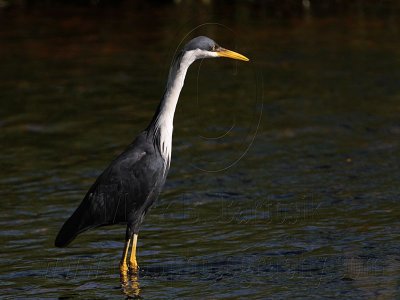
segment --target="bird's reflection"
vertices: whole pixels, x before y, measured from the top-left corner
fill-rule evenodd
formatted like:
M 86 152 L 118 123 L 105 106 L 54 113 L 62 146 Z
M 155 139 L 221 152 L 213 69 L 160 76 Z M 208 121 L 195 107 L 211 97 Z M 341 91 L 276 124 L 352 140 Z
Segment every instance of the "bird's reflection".
M 120 273 L 120 277 L 121 287 L 123 292 L 128 298 L 129 299 L 141 299 L 140 294 L 139 273 L 140 272 L 122 272 L 124 273 Z

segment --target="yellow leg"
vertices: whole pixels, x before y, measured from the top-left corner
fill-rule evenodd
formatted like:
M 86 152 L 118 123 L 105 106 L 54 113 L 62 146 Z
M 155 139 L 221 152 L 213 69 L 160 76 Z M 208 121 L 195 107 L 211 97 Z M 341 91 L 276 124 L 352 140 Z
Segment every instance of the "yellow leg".
M 136 251 L 137 241 L 138 235 L 136 234 L 133 235 L 132 243 L 130 259 L 129 266 L 130 271 L 135 272 L 137 272 L 139 268 L 138 263 L 137 265 L 136 255 Z
M 127 259 L 129 247 L 131 239 L 128 239 L 125 243 L 122 258 L 120 264 L 120 273 L 122 274 L 126 274 L 128 270 Z

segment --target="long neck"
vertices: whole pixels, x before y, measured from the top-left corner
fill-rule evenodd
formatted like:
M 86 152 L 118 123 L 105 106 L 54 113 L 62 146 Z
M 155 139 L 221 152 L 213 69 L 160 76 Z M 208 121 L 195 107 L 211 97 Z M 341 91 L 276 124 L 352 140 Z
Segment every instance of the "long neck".
M 171 66 L 167 84 L 163 97 L 155 114 L 152 121 L 148 127 L 149 133 L 153 134 L 155 145 L 159 147 L 160 152 L 165 160 L 168 166 L 170 162 L 172 145 L 173 121 L 176 107 L 184 82 L 187 70 L 190 65 L 194 60 L 192 56 L 189 56 L 181 54 L 176 57 Z

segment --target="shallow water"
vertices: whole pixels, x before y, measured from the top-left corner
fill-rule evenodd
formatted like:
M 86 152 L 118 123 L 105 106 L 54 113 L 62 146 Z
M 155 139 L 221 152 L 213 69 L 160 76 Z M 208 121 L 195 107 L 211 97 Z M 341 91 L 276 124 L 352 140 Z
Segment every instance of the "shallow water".
M 32 6 L 0 9 L 0 29 L 2 68 L 0 75 L 1 202 L 0 223 L 1 228 L 0 279 L 2 298 L 119 298 L 140 296 L 145 299 L 170 298 L 194 299 L 277 298 L 398 298 L 400 293 L 399 183 L 400 175 L 400 103 L 399 16 L 395 7 L 368 6 L 327 13 L 323 10 L 289 14 L 251 3 L 230 7 L 214 5 L 166 5 L 155 8 L 146 4 L 129 5 L 124 2 L 114 6 Z M 117 269 L 123 245 L 124 228 L 116 226 L 89 231 L 79 236 L 67 249 L 53 248 L 55 235 L 64 221 L 76 207 L 98 174 L 149 122 L 162 94 L 170 61 L 177 46 L 188 32 L 200 24 L 217 21 L 223 25 L 205 24 L 189 35 L 207 34 L 223 46 L 240 52 L 253 59 L 250 64 L 221 60 L 199 61 L 190 69 L 176 113 L 172 165 L 163 195 L 147 217 L 139 236 L 138 258 L 141 269 L 138 277 L 121 286 Z

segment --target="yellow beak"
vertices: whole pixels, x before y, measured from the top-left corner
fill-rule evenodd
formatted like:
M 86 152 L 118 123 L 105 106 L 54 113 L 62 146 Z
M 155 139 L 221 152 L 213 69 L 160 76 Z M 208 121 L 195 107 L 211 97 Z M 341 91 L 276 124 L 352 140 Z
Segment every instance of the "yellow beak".
M 216 52 L 218 56 L 223 57 L 231 58 L 234 59 L 239 60 L 248 61 L 250 60 L 246 57 L 236 52 L 222 48 L 219 48 L 221 49 L 217 52 Z

